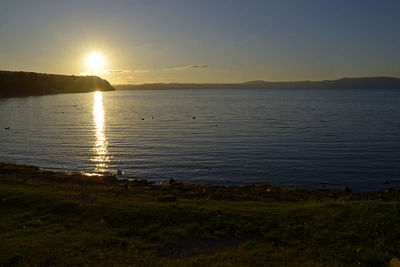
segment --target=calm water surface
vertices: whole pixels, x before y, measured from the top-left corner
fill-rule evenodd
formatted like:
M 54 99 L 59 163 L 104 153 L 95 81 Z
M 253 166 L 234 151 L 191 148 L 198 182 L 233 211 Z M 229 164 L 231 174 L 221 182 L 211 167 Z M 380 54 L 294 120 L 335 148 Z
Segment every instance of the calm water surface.
M 88 173 L 113 172 L 121 168 L 127 177 L 143 178 L 165 183 L 170 178 L 200 183 L 245 185 L 259 183 L 268 183 L 288 187 L 336 188 L 350 185 L 357 192 L 396 186 L 400 183 L 400 90 L 298 90 L 280 90 L 206 90 L 130 91 L 103 92 L 20 98 L 0 99 L 0 161 L 13 162 L 34 165 L 50 170 L 79 171 Z

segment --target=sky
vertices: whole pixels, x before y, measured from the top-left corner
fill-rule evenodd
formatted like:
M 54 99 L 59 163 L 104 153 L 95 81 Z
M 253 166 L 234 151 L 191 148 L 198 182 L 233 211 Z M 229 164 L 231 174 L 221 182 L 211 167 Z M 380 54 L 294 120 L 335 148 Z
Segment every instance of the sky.
M 74 75 L 95 74 L 108 80 L 113 84 L 135 84 L 157 82 L 191 82 L 195 83 L 240 82 L 253 80 L 282 81 L 334 79 L 344 77 L 387 76 L 400 77 L 400 0 L 248 0 L 115 0 L 111 1 L 101 0 L 61 0 L 0 0 L 0 69 Z M 95 51 L 104 58 L 104 64 L 94 71 L 90 69 L 86 61 L 87 55 Z

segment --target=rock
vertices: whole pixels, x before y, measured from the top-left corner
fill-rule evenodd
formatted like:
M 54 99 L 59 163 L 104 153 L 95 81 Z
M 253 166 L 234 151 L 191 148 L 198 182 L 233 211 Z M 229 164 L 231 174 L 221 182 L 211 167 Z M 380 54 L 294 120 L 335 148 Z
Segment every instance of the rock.
M 169 184 L 172 185 L 176 184 L 177 183 L 175 179 L 171 178 L 169 180 Z
M 346 186 L 341 190 L 345 193 L 352 193 L 352 189 L 349 187 Z
M 396 258 L 392 258 L 389 264 L 389 267 L 400 267 L 400 259 L 395 257 Z

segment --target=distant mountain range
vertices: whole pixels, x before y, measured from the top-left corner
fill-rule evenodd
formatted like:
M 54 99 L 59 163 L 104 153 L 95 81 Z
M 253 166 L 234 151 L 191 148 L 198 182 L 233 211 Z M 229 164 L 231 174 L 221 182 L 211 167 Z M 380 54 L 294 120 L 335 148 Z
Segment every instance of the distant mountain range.
M 366 77 L 364 78 L 343 78 L 335 80 L 313 81 L 274 82 L 260 81 L 250 81 L 242 83 L 152 83 L 136 85 L 113 85 L 118 90 L 157 90 L 180 89 L 303 89 L 307 88 L 316 89 L 385 89 L 389 88 L 396 89 L 400 89 L 400 79 L 391 77 Z
M 400 78 L 386 77 L 345 78 L 335 80 L 313 81 L 270 82 L 259 80 L 240 83 L 151 83 L 136 85 L 128 84 L 111 86 L 109 82 L 96 76 L 73 76 L 28 72 L 0 71 L 0 97 L 34 96 L 50 94 L 69 93 L 77 93 L 97 91 L 132 90 L 170 90 L 175 89 L 179 90 L 190 89 L 304 89 L 308 88 L 315 89 L 400 89 Z
M 0 97 L 34 96 L 50 94 L 69 93 L 78 93 L 96 91 L 112 91 L 116 89 L 111 86 L 109 82 L 96 76 L 73 76 L 50 74 L 45 74 L 30 72 L 22 72 L 0 71 Z

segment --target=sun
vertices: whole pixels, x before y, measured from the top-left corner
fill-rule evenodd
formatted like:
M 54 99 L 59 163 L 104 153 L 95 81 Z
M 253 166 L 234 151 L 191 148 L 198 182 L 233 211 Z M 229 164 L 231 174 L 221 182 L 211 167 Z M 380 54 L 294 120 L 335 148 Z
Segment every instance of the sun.
M 104 55 L 98 52 L 91 52 L 87 54 L 85 58 L 86 65 L 89 71 L 94 73 L 103 70 L 103 69 L 105 65 L 105 59 Z

